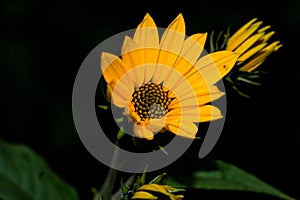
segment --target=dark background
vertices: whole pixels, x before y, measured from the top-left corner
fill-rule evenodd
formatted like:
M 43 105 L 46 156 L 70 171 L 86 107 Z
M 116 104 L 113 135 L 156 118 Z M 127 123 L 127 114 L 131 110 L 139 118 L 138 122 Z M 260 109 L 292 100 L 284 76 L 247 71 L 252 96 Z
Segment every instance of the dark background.
M 10 142 L 26 144 L 42 155 L 53 169 L 63 178 L 77 189 L 81 199 L 91 199 L 90 187 L 100 187 L 107 169 L 91 155 L 87 151 L 79 139 L 74 126 L 71 107 L 73 83 L 77 72 L 83 60 L 94 47 L 107 38 L 117 33 L 136 27 L 148 11 L 159 27 L 166 27 L 181 11 L 185 19 L 188 35 L 198 32 L 205 32 L 225 30 L 229 24 L 234 31 L 254 17 L 258 17 L 266 25 L 270 24 L 276 32 L 274 38 L 280 40 L 284 46 L 270 57 L 261 67 L 269 72 L 264 78 L 262 87 L 251 89 L 252 98 L 246 99 L 228 90 L 228 111 L 224 130 L 216 146 L 208 156 L 209 158 L 220 159 L 236 165 L 290 195 L 299 198 L 300 166 L 299 162 L 300 139 L 298 94 L 300 85 L 298 56 L 300 15 L 300 2 L 296 0 L 275 1 L 265 2 L 257 0 L 232 2 L 224 1 L 161 1 L 155 0 L 125 1 L 69 1 L 5 0 L 0 3 L 1 7 L 0 57 L 1 69 L 1 107 L 2 121 L 0 129 L 1 138 Z M 225 197 L 245 199 L 246 195 L 250 199 L 276 199 L 257 194 L 204 191 L 198 195 L 210 199 Z

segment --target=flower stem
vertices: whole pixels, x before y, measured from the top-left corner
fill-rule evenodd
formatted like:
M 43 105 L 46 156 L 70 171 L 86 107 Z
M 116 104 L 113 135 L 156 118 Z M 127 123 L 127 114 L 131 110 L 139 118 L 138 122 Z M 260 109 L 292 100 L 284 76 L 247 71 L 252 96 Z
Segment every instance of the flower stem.
M 134 174 L 130 176 L 126 182 L 125 185 L 130 186 L 133 184 L 136 178 L 136 175 Z M 121 188 L 117 191 L 117 192 L 113 194 L 111 199 L 114 200 L 120 200 L 122 191 Z
M 111 198 L 115 182 L 116 178 L 117 170 L 114 170 L 116 169 L 110 167 L 109 169 L 106 177 L 100 191 L 98 192 L 98 196 L 99 200 L 111 200 Z M 112 164 L 111 166 L 114 166 L 117 160 L 118 154 L 118 148 L 116 148 L 113 155 Z M 119 140 L 116 140 L 115 145 L 118 146 Z

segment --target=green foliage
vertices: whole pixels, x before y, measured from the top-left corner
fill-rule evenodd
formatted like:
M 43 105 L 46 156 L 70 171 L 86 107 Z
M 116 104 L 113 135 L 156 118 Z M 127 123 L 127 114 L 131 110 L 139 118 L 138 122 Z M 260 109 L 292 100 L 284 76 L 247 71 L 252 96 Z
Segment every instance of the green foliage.
M 9 200 L 58 200 L 77 200 L 78 198 L 77 193 L 73 187 L 69 185 L 64 181 L 48 167 L 46 163 L 41 156 L 38 155 L 28 147 L 21 145 L 8 144 L 0 140 L 0 199 Z
M 219 160 L 214 161 L 210 160 L 203 159 L 198 161 L 194 160 L 193 163 L 193 167 L 190 166 L 177 164 L 174 170 L 170 169 L 167 176 L 162 180 L 163 184 L 171 185 L 176 187 L 187 188 L 201 189 L 218 190 L 227 190 L 246 191 L 266 194 L 276 196 L 283 199 L 290 200 L 294 199 L 256 177 L 233 165 L 224 162 Z
M 157 176 L 152 180 L 148 183 L 150 184 L 154 184 L 152 183 L 157 184 L 162 181 L 163 177 L 168 173 L 163 173 Z
M 217 37 L 216 41 L 214 41 L 214 37 L 215 31 L 212 31 L 210 35 L 210 41 L 209 39 L 210 49 L 210 53 L 221 50 L 225 50 L 224 49 L 230 37 L 230 27 L 228 27 L 226 31 L 226 33 L 225 33 L 222 31 L 220 31 Z M 219 43 L 222 42 L 221 44 Z
M 263 75 L 267 74 L 267 72 L 265 71 L 261 71 L 245 72 L 237 70 L 232 73 L 228 74 L 224 79 L 228 85 L 240 95 L 247 98 L 249 98 L 252 96 L 248 93 L 250 92 L 246 92 L 242 91 L 245 90 L 250 89 L 249 86 L 260 86 L 261 84 L 262 79 Z

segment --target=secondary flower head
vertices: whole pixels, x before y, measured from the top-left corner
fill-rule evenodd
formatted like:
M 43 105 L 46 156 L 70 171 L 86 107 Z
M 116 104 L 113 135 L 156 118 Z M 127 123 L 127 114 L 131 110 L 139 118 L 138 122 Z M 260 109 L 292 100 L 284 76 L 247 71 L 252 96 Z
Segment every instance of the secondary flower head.
M 144 18 L 135 31 L 133 38 L 126 36 L 123 43 L 120 57 L 103 51 L 101 59 L 101 66 L 104 77 L 107 83 L 107 95 L 114 105 L 125 110 L 123 115 L 127 117 L 134 125 L 133 129 L 135 136 L 151 140 L 154 136 L 154 133 L 162 130 L 166 130 L 178 135 L 189 138 L 195 138 L 198 128 L 195 123 L 200 122 L 205 122 L 218 119 L 222 117 L 220 109 L 208 104 L 224 95 L 214 84 L 230 71 L 237 59 L 237 55 L 231 51 L 224 51 L 216 52 L 200 57 L 207 35 L 206 33 L 199 33 L 186 38 L 185 33 L 185 23 L 182 14 L 179 14 L 164 31 L 161 37 L 154 21 L 148 13 Z
M 243 26 L 236 32 L 230 37 L 227 43 L 226 49 L 233 51 L 239 54 L 239 57 L 236 65 L 240 67 L 239 70 L 242 71 L 251 72 L 263 63 L 269 55 L 278 50 L 282 45 L 279 40 L 269 44 L 268 41 L 274 34 L 274 31 L 268 31 L 271 26 L 265 26 L 261 28 L 262 22 L 256 22 L 257 18 L 254 18 L 247 23 Z
M 179 190 L 171 186 L 167 185 L 162 185 L 151 183 L 153 184 L 147 184 L 143 185 L 137 189 L 137 190 L 134 194 L 134 196 L 130 199 L 138 199 L 157 200 L 161 199 L 168 200 L 181 200 L 185 197 L 181 194 L 175 195 L 174 192 L 181 191 L 183 191 L 179 189 Z

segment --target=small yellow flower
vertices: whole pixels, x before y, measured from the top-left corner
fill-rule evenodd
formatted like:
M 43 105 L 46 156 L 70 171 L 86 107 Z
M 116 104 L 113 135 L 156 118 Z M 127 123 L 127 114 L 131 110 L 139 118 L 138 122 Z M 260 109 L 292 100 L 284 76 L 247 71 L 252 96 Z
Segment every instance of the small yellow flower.
M 135 136 L 152 140 L 155 132 L 166 130 L 178 135 L 189 138 L 195 138 L 198 128 L 195 123 L 200 122 L 205 122 L 218 119 L 222 117 L 220 110 L 213 106 L 208 104 L 224 95 L 214 84 L 227 74 L 233 67 L 237 59 L 237 54 L 227 50 L 216 52 L 200 57 L 206 40 L 207 33 L 199 33 L 186 38 L 185 33 L 185 23 L 182 14 L 179 14 L 170 24 L 160 38 L 155 22 L 149 14 L 146 14 L 143 20 L 138 26 L 134 34 L 133 38 L 126 36 L 124 40 L 121 53 L 121 58 L 106 52 L 102 52 L 101 63 L 103 75 L 107 83 L 107 94 L 115 106 L 124 109 L 123 115 L 134 123 L 133 129 Z
M 184 198 L 184 196 L 182 195 L 178 195 L 172 194 L 172 191 L 178 190 L 177 189 L 173 187 L 168 185 L 150 184 L 146 184 L 144 185 L 143 185 L 139 188 L 137 190 L 134 194 L 134 196 L 130 199 L 146 199 L 150 200 L 154 199 L 158 200 L 162 199 L 167 200 L 180 200 Z
M 267 31 L 271 26 L 265 26 L 260 28 L 263 22 L 262 21 L 256 22 L 257 18 L 254 18 L 247 23 L 243 26 L 236 32 L 230 37 L 227 43 L 226 50 L 230 50 L 234 52 L 240 54 L 236 65 L 240 67 L 239 69 L 240 71 L 251 72 L 263 63 L 269 55 L 278 50 L 282 45 L 280 41 L 276 41 L 268 45 L 268 40 L 274 35 L 275 31 Z

